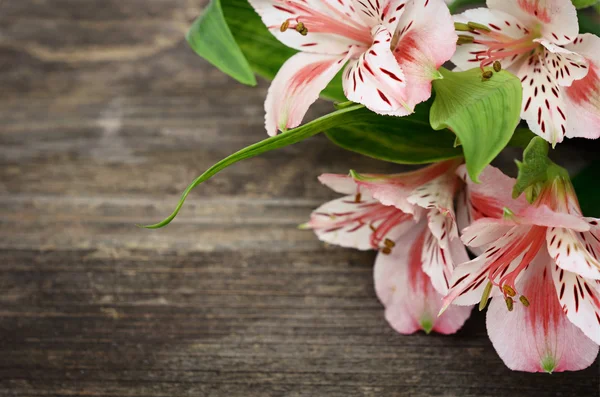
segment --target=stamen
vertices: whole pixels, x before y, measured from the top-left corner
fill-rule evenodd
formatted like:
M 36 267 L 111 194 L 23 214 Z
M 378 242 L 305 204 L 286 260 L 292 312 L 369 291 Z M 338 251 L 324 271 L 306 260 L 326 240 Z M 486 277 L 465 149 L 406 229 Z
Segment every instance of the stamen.
M 505 294 L 511 297 L 512 297 L 516 296 L 516 292 L 513 288 L 508 285 L 504 285 L 503 288 Z
M 455 22 L 455 30 L 458 31 L 472 31 L 472 29 L 467 24 L 458 22 Z
M 355 203 L 360 203 L 361 201 L 361 193 L 357 193 L 355 197 Z
M 483 82 L 490 80 L 493 76 L 493 72 L 488 70 L 489 71 L 484 71 L 482 74 L 482 81 L 485 81 Z
M 381 249 L 381 252 L 385 255 L 387 255 L 391 254 L 392 251 L 391 248 L 387 247 L 385 247 Z
M 513 299 L 509 297 L 506 297 L 505 300 L 508 309 L 511 313 L 513 311 L 514 305 L 513 306 L 514 302 Z
M 387 237 L 384 241 L 384 245 L 387 247 L 392 248 L 396 246 L 395 242 L 394 242 L 388 238 Z
M 483 311 L 487 305 L 491 291 L 493 286 L 492 282 L 488 282 L 484 290 L 481 300 L 479 304 L 479 311 Z
M 473 43 L 474 39 L 473 36 L 463 35 L 458 35 L 457 45 L 468 44 Z
M 308 30 L 304 24 L 302 22 L 298 21 L 296 26 L 295 29 L 297 32 L 304 36 L 306 36 L 308 32 Z
M 497 59 L 493 64 L 493 68 L 495 72 L 500 72 L 502 70 L 502 66 L 500 62 Z
M 488 27 L 484 25 L 474 22 L 468 22 L 467 26 L 471 29 L 474 30 L 478 30 L 487 32 L 491 32 L 491 29 Z
M 522 304 L 526 307 L 528 307 L 530 306 L 530 302 L 529 301 L 526 297 L 522 295 L 519 299 Z
M 290 21 L 289 20 L 285 20 L 287 21 L 283 22 L 280 28 L 280 31 L 283 32 L 287 31 L 290 25 Z

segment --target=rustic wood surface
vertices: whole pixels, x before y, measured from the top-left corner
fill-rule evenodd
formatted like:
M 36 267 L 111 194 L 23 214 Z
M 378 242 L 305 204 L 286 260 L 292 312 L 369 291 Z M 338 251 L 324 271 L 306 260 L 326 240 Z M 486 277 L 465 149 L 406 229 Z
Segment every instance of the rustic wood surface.
M 593 396 L 599 393 L 599 362 L 584 372 L 551 375 L 514 373 L 505 368 L 486 336 L 483 314 L 476 313 L 456 336 L 398 336 L 386 324 L 372 285 L 373 254 L 322 246 L 311 233 L 295 229 L 316 205 L 334 196 L 315 180 L 321 172 L 346 172 L 350 168 L 369 171 L 400 170 L 341 150 L 319 137 L 232 167 L 197 190 L 173 225 L 157 232 L 138 229 L 133 224 L 159 220 L 171 210 L 182 190 L 197 174 L 227 154 L 265 137 L 262 119 L 266 82 L 254 88 L 240 86 L 189 51 L 183 37 L 190 21 L 200 13 L 202 0 L 0 0 L 0 396 L 475 396 Z M 574 157 L 573 167 L 581 166 L 583 159 L 566 149 L 564 156 Z M 330 108 L 323 102 L 311 113 L 311 117 Z

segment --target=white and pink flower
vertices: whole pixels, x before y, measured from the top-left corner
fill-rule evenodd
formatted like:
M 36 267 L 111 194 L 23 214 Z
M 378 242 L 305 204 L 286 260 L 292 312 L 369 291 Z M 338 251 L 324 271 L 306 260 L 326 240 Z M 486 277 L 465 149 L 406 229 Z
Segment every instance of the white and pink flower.
M 497 61 L 505 68 L 517 75 L 521 79 L 524 92 L 521 117 L 527 121 L 531 130 L 553 144 L 563 141 L 564 137 L 582 137 L 594 139 L 600 137 L 600 38 L 591 34 L 579 34 L 577 14 L 571 0 L 487 0 L 488 7 L 469 10 L 454 17 L 461 34 L 460 43 L 452 60 L 460 69 L 469 69 L 475 66 L 488 66 Z
M 471 307 L 453 306 L 438 319 L 437 314 L 441 308 L 443 295 L 447 293 L 455 264 L 467 261 L 468 257 L 464 246 L 460 240 L 455 219 L 454 198 L 462 183 L 454 173 L 461 162 L 452 160 L 433 165 L 411 173 L 391 175 L 359 175 L 353 172 L 350 176 L 326 174 L 320 177 L 321 182 L 345 196 L 327 203 L 315 210 L 305 227 L 313 229 L 321 240 L 329 243 L 362 250 L 379 249 L 374 271 L 375 287 L 379 298 L 386 308 L 386 320 L 400 333 L 409 334 L 421 329 L 446 334 L 455 333 L 470 315 Z
M 480 208 L 506 208 L 503 217 L 480 217 L 464 230 L 462 237 L 464 243 L 473 247 L 479 247 L 483 253 L 475 259 L 457 267 L 453 275 L 451 291 L 444 300 L 444 308 L 452 303 L 471 305 L 481 301 L 483 306 L 492 295 L 492 302 L 487 314 L 488 333 L 495 348 L 508 367 L 514 370 L 534 372 L 554 372 L 586 368 L 594 362 L 600 341 L 600 227 L 596 219 L 583 217 L 571 184 L 567 177 L 557 177 L 544 185 L 532 206 L 522 197 L 515 201 L 509 196 L 515 181 L 489 166 L 482 176 L 483 184 L 479 186 L 468 181 L 470 201 Z
M 452 19 L 445 3 L 441 0 L 381 0 L 373 1 L 351 0 L 249 0 L 272 34 L 284 44 L 301 52 L 293 56 L 283 65 L 272 83 L 265 103 L 267 132 L 271 135 L 299 125 L 311 104 L 317 100 L 320 93 L 347 63 L 343 76 L 343 86 L 345 94 L 349 100 L 363 104 L 371 110 L 380 114 L 402 116 L 412 113 L 415 105 L 428 99 L 431 94 L 431 81 L 440 77 L 437 68 L 450 59 L 456 48 L 456 36 Z

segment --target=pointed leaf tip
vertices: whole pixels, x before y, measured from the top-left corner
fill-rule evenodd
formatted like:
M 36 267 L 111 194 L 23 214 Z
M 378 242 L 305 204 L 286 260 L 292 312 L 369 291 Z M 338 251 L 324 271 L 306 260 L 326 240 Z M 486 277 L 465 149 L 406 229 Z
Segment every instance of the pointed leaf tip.
M 200 184 L 208 180 L 224 169 L 242 160 L 252 158 L 269 151 L 287 146 L 301 141 L 342 123 L 346 121 L 345 114 L 358 110 L 363 106 L 348 107 L 329 114 L 308 123 L 302 126 L 286 132 L 266 139 L 243 149 L 218 162 L 197 178 L 185 189 L 175 209 L 170 216 L 158 223 L 151 225 L 141 226 L 147 229 L 159 229 L 169 224 L 178 214 L 191 191 Z
M 253 71 L 251 67 L 239 46 L 235 40 L 224 16 L 220 0 L 212 0 L 206 8 L 203 13 L 192 25 L 186 36 L 186 38 L 191 48 L 200 56 L 207 60 L 221 71 L 237 80 L 243 84 L 252 86 L 256 86 L 257 82 Z

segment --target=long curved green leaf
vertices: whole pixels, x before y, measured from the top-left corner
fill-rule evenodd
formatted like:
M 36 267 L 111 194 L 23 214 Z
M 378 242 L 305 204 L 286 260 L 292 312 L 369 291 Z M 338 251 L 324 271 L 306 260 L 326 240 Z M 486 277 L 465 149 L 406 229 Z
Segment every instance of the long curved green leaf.
M 492 78 L 487 81 L 482 81 L 482 71 L 478 68 L 463 72 L 451 72 L 441 67 L 440 71 L 444 78 L 433 82 L 436 95 L 430 114 L 430 121 L 433 129 L 442 129 L 449 128 L 456 134 L 463 148 L 467 169 L 471 178 L 476 181 L 483 170 L 506 146 L 510 140 L 520 120 L 520 115 L 522 99 L 522 89 L 520 80 L 515 76 L 505 71 L 494 73 Z
M 193 24 L 188 33 L 187 38 L 190 47 L 199 55 L 227 74 L 244 84 L 254 86 L 257 82 L 251 67 L 235 40 L 225 20 L 220 0 L 212 0 L 203 13 Z
M 381 116 L 364 109 L 356 111 L 341 124 L 327 131 L 326 134 L 331 141 L 345 149 L 352 151 L 374 158 L 390 162 L 406 164 L 421 164 L 434 162 L 462 156 L 462 149 L 454 147 L 455 136 L 449 131 L 436 131 L 431 128 L 428 118 L 429 103 L 418 106 L 415 113 L 406 117 Z
M 354 112 L 362 108 L 362 105 L 353 105 L 329 114 L 297 128 L 267 139 L 247 147 L 218 162 L 197 178 L 185 189 L 175 209 L 171 214 L 161 222 L 151 225 L 141 226 L 150 229 L 157 229 L 168 225 L 178 214 L 191 191 L 200 184 L 208 180 L 224 169 L 242 160 L 254 157 L 266 152 L 296 143 L 345 122 L 347 114 Z

